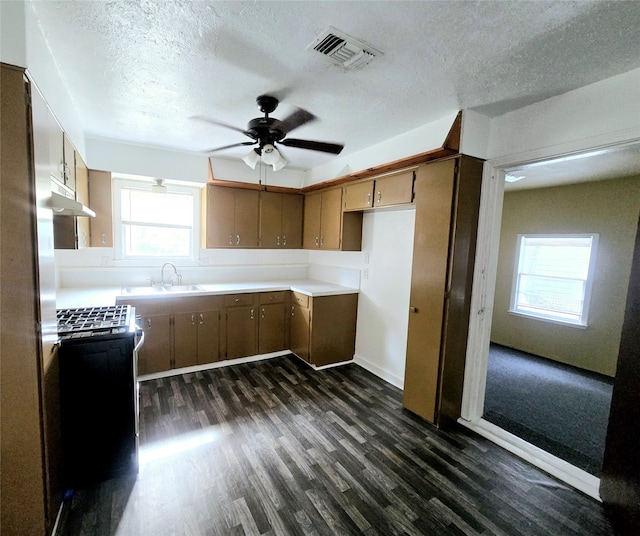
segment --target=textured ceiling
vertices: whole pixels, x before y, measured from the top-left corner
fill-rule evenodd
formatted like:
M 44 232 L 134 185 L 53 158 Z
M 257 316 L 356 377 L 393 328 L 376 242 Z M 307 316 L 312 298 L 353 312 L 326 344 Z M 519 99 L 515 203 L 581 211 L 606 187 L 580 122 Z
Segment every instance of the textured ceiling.
M 295 130 L 291 137 L 345 143 L 343 156 L 410 130 L 460 109 L 471 108 L 492 116 L 640 67 L 640 2 L 542 1 L 278 2 L 149 0 L 105 1 L 31 1 L 28 6 L 38 20 L 67 89 L 75 104 L 87 135 L 198 152 L 248 139 L 240 133 L 189 118 L 202 115 L 244 129 L 249 120 L 260 115 L 254 99 L 264 93 L 279 96 L 282 105 L 271 115 L 282 119 L 298 106 L 309 110 L 320 119 Z M 348 72 L 307 47 L 329 25 L 384 53 L 361 70 Z M 289 147 L 282 150 L 292 167 L 309 168 L 326 162 L 333 156 Z M 247 154 L 245 147 L 216 154 L 236 158 Z

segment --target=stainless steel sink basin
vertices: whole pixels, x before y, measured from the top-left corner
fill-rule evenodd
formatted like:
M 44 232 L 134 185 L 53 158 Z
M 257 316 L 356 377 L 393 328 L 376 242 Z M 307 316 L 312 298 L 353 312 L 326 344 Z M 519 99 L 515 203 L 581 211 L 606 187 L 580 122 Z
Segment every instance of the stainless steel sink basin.
M 160 293 L 194 292 L 203 291 L 204 289 L 198 285 L 153 285 L 155 286 L 132 287 L 123 287 L 121 291 L 124 294 L 147 295 L 156 295 Z

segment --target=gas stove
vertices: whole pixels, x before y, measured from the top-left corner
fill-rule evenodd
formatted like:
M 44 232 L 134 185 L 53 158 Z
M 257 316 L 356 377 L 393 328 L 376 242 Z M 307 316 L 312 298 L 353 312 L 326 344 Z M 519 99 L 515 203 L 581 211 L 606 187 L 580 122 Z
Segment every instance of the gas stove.
M 58 335 L 61 341 L 67 341 L 81 339 L 96 339 L 122 337 L 135 334 L 135 318 L 134 309 L 128 305 L 78 308 L 57 310 Z

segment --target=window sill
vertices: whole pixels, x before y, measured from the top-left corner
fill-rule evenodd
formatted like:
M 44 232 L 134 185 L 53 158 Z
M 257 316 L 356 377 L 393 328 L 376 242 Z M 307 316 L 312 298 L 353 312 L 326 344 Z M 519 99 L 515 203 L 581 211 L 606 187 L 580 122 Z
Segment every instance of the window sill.
M 587 329 L 589 324 L 578 323 L 551 318 L 529 314 L 517 311 L 512 310 L 508 310 L 508 314 L 532 320 L 555 324 L 568 327 L 572 327 L 582 329 Z

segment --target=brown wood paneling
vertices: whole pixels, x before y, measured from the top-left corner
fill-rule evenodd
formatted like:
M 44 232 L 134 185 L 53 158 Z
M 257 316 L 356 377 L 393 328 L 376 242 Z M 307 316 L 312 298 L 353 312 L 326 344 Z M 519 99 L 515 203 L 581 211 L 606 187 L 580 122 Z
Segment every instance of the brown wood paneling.
M 438 393 L 445 294 L 448 274 L 449 240 L 455 177 L 455 159 L 426 165 L 418 169 L 415 185 L 416 217 L 411 281 L 409 321 L 404 391 L 404 406 L 430 422 L 435 422 Z

